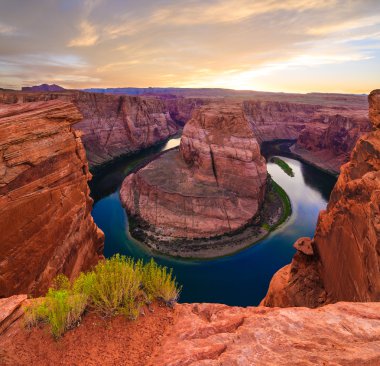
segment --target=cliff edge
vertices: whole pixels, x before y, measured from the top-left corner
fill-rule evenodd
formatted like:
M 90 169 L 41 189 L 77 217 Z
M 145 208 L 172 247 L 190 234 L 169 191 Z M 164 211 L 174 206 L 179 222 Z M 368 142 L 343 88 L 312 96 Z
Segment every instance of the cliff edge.
M 0 264 L 0 297 L 21 293 L 43 294 L 58 273 L 64 273 L 72 278 L 96 262 L 102 253 L 104 236 L 95 224 L 91 215 L 92 202 L 87 182 L 91 179 L 84 150 L 79 133 L 72 128 L 73 124 L 81 120 L 82 116 L 73 104 L 58 100 L 53 101 L 28 103 L 13 105 L 0 105 L 0 225 L 1 241 Z
M 295 244 L 297 251 L 292 263 L 279 270 L 273 277 L 267 294 L 261 304 L 267 306 L 304 306 L 315 307 L 327 303 L 342 301 L 380 301 L 380 295 L 380 116 L 380 90 L 375 90 L 369 94 L 369 116 L 374 130 L 360 138 L 351 154 L 350 161 L 341 167 L 341 173 L 333 190 L 326 210 L 320 213 L 314 238 L 301 238 Z

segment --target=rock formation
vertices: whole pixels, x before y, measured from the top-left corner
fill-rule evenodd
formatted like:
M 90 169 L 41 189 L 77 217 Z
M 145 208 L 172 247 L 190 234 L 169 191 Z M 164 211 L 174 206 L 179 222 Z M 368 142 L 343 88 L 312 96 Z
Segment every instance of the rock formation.
M 339 173 L 340 166 L 348 161 L 350 153 L 359 137 L 370 130 L 370 126 L 367 116 L 367 109 L 360 107 L 341 106 L 339 107 L 314 104 L 268 101 L 259 101 L 244 101 L 243 106 L 246 115 L 251 124 L 255 134 L 260 142 L 285 139 L 297 140 L 296 144 L 291 148 L 292 153 L 306 161 L 333 174 Z
M 160 345 L 155 351 L 147 365 L 183 366 L 252 365 L 258 366 L 297 365 L 373 365 L 380 363 L 380 303 L 362 304 L 338 303 L 340 304 L 329 305 L 317 310 L 302 308 L 275 309 L 265 308 L 249 308 L 230 307 L 219 304 L 184 304 L 177 307 L 174 325 L 166 330 Z
M 88 181 L 91 177 L 88 168 L 84 150 L 80 138 L 80 133 L 73 130 L 72 125 L 80 120 L 81 116 L 76 107 L 70 103 L 59 101 L 52 101 L 0 106 L 0 223 L 1 241 L 0 264 L 0 297 L 21 293 L 43 294 L 54 276 L 62 272 L 71 277 L 76 276 L 80 271 L 88 268 L 98 260 L 103 248 L 103 234 L 96 226 L 91 216 L 92 201 L 89 196 Z
M 359 136 L 369 129 L 367 114 L 368 107 L 364 96 L 337 94 L 293 94 L 215 89 L 145 88 L 116 88 L 112 89 L 97 89 L 98 93 L 88 93 L 79 91 L 29 92 L 1 91 L 0 96 L 0 103 L 15 103 L 59 99 L 70 101 L 77 105 L 85 119 L 75 127 L 83 132 L 83 140 L 91 168 L 106 163 L 121 155 L 135 152 L 163 141 L 178 131 L 191 117 L 193 110 L 203 105 L 211 103 L 231 104 L 242 103 L 245 114 L 252 126 L 259 142 L 281 139 L 299 140 L 291 151 L 300 158 L 334 174 L 338 174 L 340 165 L 348 160 L 349 154 Z
M 299 249 L 291 264 L 279 270 L 272 279 L 268 293 L 262 304 L 268 306 L 318 306 L 324 303 L 340 301 L 380 301 L 380 139 L 379 119 L 380 101 L 380 90 L 375 90 L 369 96 L 370 110 L 369 114 L 374 130 L 366 135 L 359 139 L 351 155 L 350 161 L 341 167 L 341 173 L 332 193 L 326 210 L 320 213 L 314 238 L 310 239 L 304 238 L 312 248 L 312 252 Z M 297 249 L 306 247 L 297 245 Z
M 58 99 L 72 102 L 77 106 L 83 117 L 79 123 L 75 124 L 74 128 L 82 132 L 82 139 L 90 166 L 94 167 L 111 161 L 121 155 L 132 153 L 164 141 L 177 132 L 178 127 L 171 117 L 162 101 L 155 97 L 140 97 L 107 95 L 74 91 L 53 93 L 26 93 L 8 92 L 0 93 L 0 103 L 22 103 Z
M 210 237 L 233 231 L 247 224 L 257 214 L 264 197 L 267 173 L 265 159 L 261 156 L 259 146 L 239 105 L 214 104 L 202 107 L 194 112 L 192 118 L 185 126 L 179 150 L 172 150 L 162 155 L 137 172 L 128 176 L 124 182 L 120 191 L 121 199 L 129 213 L 147 223 L 164 236 L 182 238 L 191 238 Z

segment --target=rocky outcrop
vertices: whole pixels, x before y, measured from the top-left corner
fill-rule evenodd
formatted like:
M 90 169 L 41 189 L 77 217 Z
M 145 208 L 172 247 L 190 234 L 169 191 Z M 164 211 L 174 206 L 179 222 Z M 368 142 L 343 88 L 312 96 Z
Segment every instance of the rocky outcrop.
M 82 139 L 90 166 L 95 167 L 108 162 L 122 155 L 133 153 L 164 141 L 178 131 L 178 126 L 172 119 L 163 102 L 158 97 L 141 97 L 106 95 L 95 93 L 89 93 L 77 91 L 67 91 L 55 93 L 0 93 L 0 103 L 21 103 L 59 99 L 72 102 L 77 106 L 83 117 L 79 123 L 75 124 L 74 128 L 82 132 Z
M 103 248 L 103 234 L 96 226 L 91 216 L 92 201 L 89 195 L 88 180 L 91 179 L 79 132 L 73 130 L 72 125 L 82 118 L 76 107 L 70 103 L 57 100 L 53 101 L 0 106 L 0 223 L 1 241 L 0 264 L 0 297 L 21 293 L 43 294 L 55 275 L 62 272 L 72 278 L 82 270 L 87 269 L 98 260 Z
M 22 294 L 20 295 L 16 295 L 6 298 L 0 298 L 0 336 L 4 332 L 15 322 L 22 316 L 25 314 L 23 310 L 22 305 L 27 299 L 27 295 Z
M 242 365 L 327 365 L 374 365 L 380 363 L 380 303 L 365 304 L 339 303 L 315 310 L 304 308 L 272 309 L 268 308 L 249 308 L 230 307 L 218 304 L 186 304 L 177 306 L 174 325 L 168 329 L 164 334 L 161 346 L 157 347 L 147 365 L 183 366 Z
M 340 166 L 348 161 L 350 153 L 359 137 L 370 130 L 370 126 L 367 116 L 367 110 L 359 107 L 339 106 L 341 107 L 313 104 L 297 103 L 257 100 L 259 101 L 244 101 L 243 106 L 246 115 L 251 124 L 255 134 L 260 142 L 285 139 L 297 140 L 296 144 L 291 148 L 293 154 L 306 161 L 333 174 L 339 173 Z
M 128 176 L 123 183 L 120 193 L 122 201 L 129 213 L 147 223 L 163 236 L 181 238 L 191 238 L 210 237 L 233 231 L 247 224 L 257 213 L 264 198 L 266 178 L 267 177 L 265 159 L 261 156 L 259 146 L 239 105 L 230 105 L 216 104 L 202 107 L 193 113 L 193 117 L 185 126 L 179 150 L 172 150 L 162 155 L 137 172 Z
M 369 115 L 374 127 L 374 131 L 360 138 L 351 155 L 350 161 L 341 168 L 341 173 L 332 193 L 326 210 L 320 213 L 314 238 L 310 242 L 314 252 L 307 254 L 298 250 L 291 264 L 280 270 L 272 279 L 268 293 L 262 304 L 268 306 L 309 306 L 314 307 L 328 302 L 345 301 L 380 301 L 380 144 L 380 133 L 378 117 L 380 106 L 380 91 L 376 90 L 369 95 L 370 111 Z

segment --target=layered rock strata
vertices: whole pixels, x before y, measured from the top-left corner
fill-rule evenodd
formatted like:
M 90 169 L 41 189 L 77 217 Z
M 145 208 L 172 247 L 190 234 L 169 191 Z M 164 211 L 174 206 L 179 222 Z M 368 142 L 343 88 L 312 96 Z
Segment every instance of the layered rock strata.
M 368 106 L 363 96 L 331 94 L 293 94 L 231 91 L 225 90 L 169 89 L 164 93 L 153 88 L 144 90 L 134 89 L 132 94 L 145 94 L 139 97 L 122 95 L 128 93 L 128 89 L 111 89 L 106 91 L 117 95 L 73 91 L 49 92 L 11 92 L 3 91 L 0 95 L 0 103 L 15 103 L 57 99 L 75 102 L 85 119 L 76 127 L 83 132 L 83 140 L 91 168 L 106 163 L 121 155 L 135 152 L 163 141 L 173 134 L 190 119 L 194 109 L 203 105 L 216 102 L 232 104 L 242 103 L 246 117 L 250 122 L 259 142 L 281 139 L 299 140 L 291 151 L 300 158 L 334 174 L 338 174 L 340 165 L 348 160 L 349 154 L 359 136 L 369 128 L 367 113 Z
M 177 132 L 178 127 L 171 117 L 163 101 L 155 97 L 141 97 L 106 95 L 95 93 L 89 93 L 77 91 L 68 91 L 53 93 L 11 93 L 5 92 L 0 95 L 0 103 L 23 103 L 58 99 L 73 102 L 84 118 L 73 127 L 82 132 L 82 137 L 90 167 L 95 167 L 111 161 L 119 156 L 136 152 L 164 141 Z
M 257 214 L 264 197 L 267 174 L 265 160 L 261 155 L 259 146 L 239 105 L 218 105 L 207 105 L 195 111 L 192 118 L 185 126 L 181 140 L 180 149 L 167 152 L 138 171 L 128 176 L 123 183 L 120 193 L 123 204 L 129 213 L 154 227 L 156 232 L 168 237 L 189 238 L 211 237 L 233 231 L 245 225 Z
M 307 253 L 299 249 L 291 264 L 281 269 L 272 279 L 268 293 L 262 304 L 268 306 L 308 306 L 315 307 L 327 302 L 346 301 L 380 301 L 380 143 L 379 115 L 380 105 L 380 90 L 375 90 L 369 96 L 370 110 L 369 114 L 374 130 L 366 135 L 359 139 L 351 155 L 350 161 L 341 168 L 341 173 L 336 185 L 333 190 L 326 210 L 320 213 L 314 238 L 304 240 L 308 241 L 313 250 Z
M 242 103 L 246 115 L 251 124 L 255 134 L 260 142 L 287 139 L 296 141 L 295 145 L 291 148 L 291 152 L 303 160 L 334 174 L 339 173 L 340 166 L 347 161 L 352 150 L 359 137 L 371 130 L 366 108 L 343 106 L 338 107 L 314 104 L 268 101 L 246 101 Z
M 91 216 L 92 203 L 87 182 L 91 179 L 84 150 L 79 133 L 71 126 L 82 118 L 80 113 L 73 104 L 57 100 L 53 101 L 0 106 L 0 231 L 1 241 L 0 264 L 0 297 L 21 293 L 43 294 L 54 277 L 61 272 L 72 278 L 95 263 L 101 254 L 103 246 L 103 234 L 96 226 Z

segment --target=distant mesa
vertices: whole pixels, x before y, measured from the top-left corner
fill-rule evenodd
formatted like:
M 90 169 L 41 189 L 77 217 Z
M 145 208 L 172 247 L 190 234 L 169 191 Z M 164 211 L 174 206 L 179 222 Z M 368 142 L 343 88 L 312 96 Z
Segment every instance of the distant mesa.
M 52 92 L 65 91 L 66 89 L 58 85 L 54 84 L 43 84 L 39 85 L 33 86 L 22 87 L 22 91 L 27 92 Z

